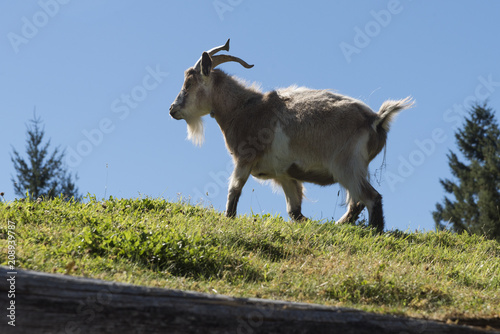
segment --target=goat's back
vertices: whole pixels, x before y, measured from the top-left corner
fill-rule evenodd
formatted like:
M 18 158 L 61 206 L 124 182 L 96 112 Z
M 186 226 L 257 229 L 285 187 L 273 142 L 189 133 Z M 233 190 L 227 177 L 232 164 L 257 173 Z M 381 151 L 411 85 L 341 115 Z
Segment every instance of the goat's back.
M 286 108 L 280 118 L 284 130 L 290 140 L 290 147 L 297 151 L 300 155 L 318 156 L 322 157 L 336 155 L 346 151 L 351 153 L 361 140 L 366 142 L 370 133 L 371 126 L 378 117 L 367 105 L 358 100 L 326 90 L 314 90 L 302 87 L 294 87 L 278 90 L 278 94 L 283 101 Z

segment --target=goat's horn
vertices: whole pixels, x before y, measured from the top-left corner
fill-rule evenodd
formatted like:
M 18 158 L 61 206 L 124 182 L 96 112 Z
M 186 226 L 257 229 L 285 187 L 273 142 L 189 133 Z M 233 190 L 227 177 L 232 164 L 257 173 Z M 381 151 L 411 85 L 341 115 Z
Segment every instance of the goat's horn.
M 243 67 L 247 68 L 251 68 L 255 65 L 250 65 L 240 58 L 228 55 L 218 55 L 213 57 L 212 58 L 212 68 L 214 68 L 219 65 L 226 62 L 234 61 L 240 63 Z
M 210 50 L 206 52 L 211 56 L 215 55 L 217 52 L 222 51 L 229 51 L 229 47 L 230 39 L 228 39 L 226 43 L 224 45 L 213 48 Z M 201 65 L 202 57 L 200 57 L 196 64 L 195 63 L 194 69 L 199 70 L 201 70 Z
M 230 39 L 228 39 L 226 43 L 224 45 L 217 47 L 214 48 L 206 52 L 210 55 L 211 56 L 212 56 L 218 52 L 221 51 L 229 51 L 229 47 Z

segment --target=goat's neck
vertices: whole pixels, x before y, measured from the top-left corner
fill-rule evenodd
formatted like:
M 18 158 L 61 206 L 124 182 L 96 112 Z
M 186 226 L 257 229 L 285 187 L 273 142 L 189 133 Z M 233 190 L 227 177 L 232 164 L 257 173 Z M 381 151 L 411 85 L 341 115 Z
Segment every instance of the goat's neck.
M 233 120 L 245 111 L 245 106 L 248 100 L 262 94 L 256 90 L 246 87 L 237 80 L 221 71 L 214 71 L 213 83 L 212 106 L 212 110 L 211 114 L 216 120 L 224 133 L 227 131 L 228 127 L 230 127 Z

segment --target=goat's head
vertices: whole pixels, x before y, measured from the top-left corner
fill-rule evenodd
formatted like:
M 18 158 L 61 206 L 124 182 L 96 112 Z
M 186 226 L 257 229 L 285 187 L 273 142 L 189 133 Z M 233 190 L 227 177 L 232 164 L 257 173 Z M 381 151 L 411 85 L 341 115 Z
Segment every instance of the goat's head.
M 212 82 L 210 74 L 215 67 L 223 63 L 233 61 L 237 62 L 246 68 L 254 67 L 241 59 L 230 55 L 221 55 L 213 56 L 220 51 L 229 51 L 229 38 L 225 45 L 214 48 L 206 52 L 203 52 L 201 57 L 193 67 L 185 71 L 185 76 L 184 83 L 180 92 L 170 107 L 170 114 L 174 119 L 179 120 L 183 119 L 187 122 L 188 128 L 188 138 L 193 141 L 196 145 L 201 145 L 203 141 L 203 125 L 201 117 L 211 112 L 212 108 L 213 80 Z

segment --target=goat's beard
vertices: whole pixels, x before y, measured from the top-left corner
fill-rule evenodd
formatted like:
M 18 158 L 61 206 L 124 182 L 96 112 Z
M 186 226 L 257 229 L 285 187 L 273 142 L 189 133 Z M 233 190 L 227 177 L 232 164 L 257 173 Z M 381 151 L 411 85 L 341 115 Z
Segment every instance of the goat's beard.
M 197 146 L 201 146 L 203 144 L 204 140 L 204 132 L 203 121 L 201 117 L 193 117 L 191 118 L 185 119 L 187 124 L 188 139 L 192 141 L 193 144 Z

